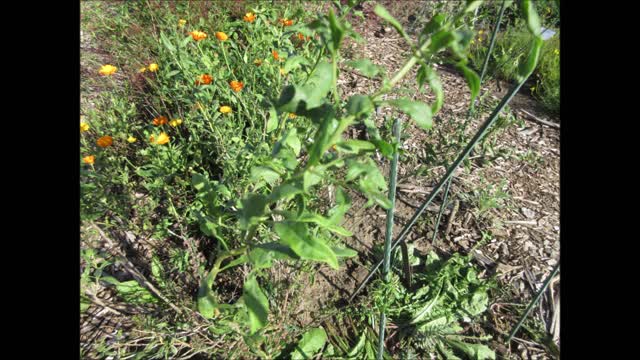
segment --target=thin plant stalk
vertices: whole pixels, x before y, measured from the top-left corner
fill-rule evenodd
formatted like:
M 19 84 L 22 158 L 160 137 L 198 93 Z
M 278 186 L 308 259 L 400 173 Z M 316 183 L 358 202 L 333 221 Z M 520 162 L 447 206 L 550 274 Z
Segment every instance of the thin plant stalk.
M 394 222 L 394 216 L 395 200 L 397 173 L 399 153 L 400 135 L 400 121 L 397 117 L 394 122 L 394 127 L 393 129 L 396 141 L 397 147 L 393 155 L 390 172 L 390 182 L 388 198 L 391 204 L 390 208 L 387 210 L 386 227 L 384 248 L 383 277 L 385 284 L 389 283 L 390 276 L 389 276 L 391 248 L 391 241 Z M 383 356 L 386 320 L 385 308 L 383 308 L 380 315 L 378 346 L 377 359 L 381 360 Z
M 445 184 L 460 164 L 464 161 L 475 146 L 484 136 L 493 123 L 497 120 L 499 114 L 516 94 L 524 84 L 528 77 L 527 77 L 514 86 L 510 92 L 505 95 L 502 100 L 489 117 L 478 130 L 474 136 L 463 151 L 458 157 L 450 166 L 445 174 L 434 188 L 422 206 L 417 210 L 398 236 L 392 245 L 392 250 L 401 242 L 404 240 L 415 223 Z M 350 297 L 348 301 L 352 301 L 355 296 L 361 291 L 381 265 L 383 261 L 381 259 L 372 269 L 359 286 Z
M 441 219 L 442 216 L 446 207 L 449 192 L 451 184 L 453 180 L 453 175 L 448 181 L 445 188 L 443 198 L 435 224 L 434 228 L 434 232 L 432 238 L 432 245 L 436 245 L 436 239 Z
M 560 266 L 559 261 L 553 270 L 548 276 L 544 282 L 542 286 L 538 291 L 536 295 L 531 301 L 523 314 L 518 322 L 512 330 L 507 339 L 508 344 L 521 326 L 533 308 L 541 298 L 543 293 L 545 292 L 551 281 L 555 276 L 559 270 Z

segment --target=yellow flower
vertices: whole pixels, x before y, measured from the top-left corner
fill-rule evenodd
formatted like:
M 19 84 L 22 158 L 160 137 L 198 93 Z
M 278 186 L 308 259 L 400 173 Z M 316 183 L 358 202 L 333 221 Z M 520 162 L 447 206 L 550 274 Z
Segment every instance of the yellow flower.
M 258 59 L 254 60 L 254 65 L 259 66 L 261 66 L 262 62 L 262 60 L 261 59 Z
M 117 70 L 116 66 L 108 65 L 109 64 L 101 66 L 101 67 L 99 71 L 99 74 L 103 76 L 106 76 L 114 74 Z
M 205 32 L 197 31 L 193 31 L 189 33 L 195 41 L 199 41 L 204 39 L 207 38 L 207 34 Z
M 148 68 L 150 72 L 154 72 L 158 70 L 159 68 L 158 64 L 154 63 L 153 63 L 151 64 L 150 64 Z
M 233 80 L 235 81 L 231 81 L 229 84 L 233 91 L 237 92 L 241 91 L 244 86 L 244 85 L 242 82 Z
M 88 131 L 90 127 L 89 126 L 87 123 L 81 122 L 80 127 L 80 131 L 83 132 Z
M 226 34 L 223 32 L 216 32 L 215 35 L 218 40 L 222 41 L 226 41 L 228 38 L 227 34 Z
M 110 136 L 103 136 L 98 139 L 96 143 L 97 143 L 98 146 L 104 148 L 112 145 L 113 141 L 113 138 Z
M 291 119 L 294 119 L 298 116 L 294 113 L 289 113 L 288 117 Z
M 138 73 L 142 73 L 146 72 L 147 68 L 145 67 L 141 67 L 138 71 Z
M 176 127 L 182 123 L 182 120 L 180 119 L 175 119 L 168 123 L 173 127 Z
M 244 21 L 249 22 L 253 22 L 255 19 L 255 14 L 251 13 L 253 12 L 247 12 L 243 18 Z
M 219 110 L 220 112 L 224 114 L 229 113 L 233 112 L 232 111 L 232 108 L 228 106 L 221 106 Z
M 282 74 L 282 76 L 286 75 L 286 73 L 284 69 L 285 68 L 280 68 L 279 70 L 281 76 Z
M 83 162 L 87 164 L 93 165 L 95 161 L 95 156 L 93 155 L 88 155 L 90 156 L 83 157 Z
M 163 145 L 168 143 L 170 139 L 170 138 L 165 132 L 161 132 L 158 138 L 155 142 L 156 144 Z
M 186 20 L 183 19 L 179 19 L 178 24 L 181 28 L 182 27 L 186 24 Z
M 129 136 L 127 140 L 129 143 L 133 143 L 137 141 L 137 139 L 135 137 L 131 136 Z

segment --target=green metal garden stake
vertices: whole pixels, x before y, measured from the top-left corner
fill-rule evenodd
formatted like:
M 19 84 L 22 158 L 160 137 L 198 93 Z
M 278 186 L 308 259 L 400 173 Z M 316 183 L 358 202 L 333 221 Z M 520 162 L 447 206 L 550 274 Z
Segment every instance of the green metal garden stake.
M 400 121 L 397 117 L 394 122 L 393 130 L 396 141 L 396 148 L 392 159 L 390 173 L 390 184 L 388 197 L 391 205 L 387 212 L 386 227 L 384 249 L 384 254 L 383 277 L 385 284 L 388 284 L 390 279 L 389 275 L 391 248 L 391 240 L 394 221 L 394 215 L 397 171 L 399 154 L 400 134 Z M 378 345 L 377 359 L 379 360 L 383 359 L 386 318 L 385 309 L 383 308 L 380 315 L 380 319 Z
M 518 322 L 509 335 L 507 339 L 507 344 L 509 343 L 515 334 L 519 329 L 535 305 L 539 300 L 546 289 L 559 270 L 560 266 L 560 261 L 558 263 L 551 273 L 549 275 L 536 295 L 531 301 L 528 306 L 524 313 Z
M 506 8 L 507 1 L 503 0 L 503 2 L 498 15 L 492 34 L 488 51 L 484 61 L 483 66 L 480 77 L 480 85 L 486 73 L 489 60 L 494 47 L 496 36 L 499 30 L 500 25 L 504 12 Z

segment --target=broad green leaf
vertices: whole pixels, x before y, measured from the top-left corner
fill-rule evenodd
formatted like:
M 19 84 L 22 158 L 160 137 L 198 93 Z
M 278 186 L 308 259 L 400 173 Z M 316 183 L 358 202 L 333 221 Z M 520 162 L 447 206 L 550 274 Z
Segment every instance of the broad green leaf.
M 320 106 L 324 103 L 327 95 L 331 89 L 333 76 L 332 65 L 326 61 L 322 61 L 315 70 L 304 85 L 290 85 L 284 88 L 277 103 L 278 112 L 287 112 L 301 114 L 307 111 Z
M 321 351 L 327 341 L 327 335 L 325 331 L 322 327 L 318 327 L 310 330 L 306 332 L 296 346 L 295 349 L 291 354 L 291 359 L 294 360 L 310 359 L 314 357 L 317 352 Z
M 432 124 L 432 115 L 431 108 L 427 104 L 417 101 L 413 101 L 409 99 L 405 98 L 400 98 L 389 102 L 390 104 L 395 106 L 402 112 L 408 115 L 423 129 L 427 130 L 431 128 Z
M 376 147 L 372 142 L 360 140 L 352 139 L 348 139 L 350 140 L 343 141 L 336 144 L 337 148 L 342 151 L 349 153 L 358 153 L 362 151 L 375 151 Z
M 463 63 L 459 63 L 458 68 L 462 71 L 465 78 L 470 88 L 471 92 L 471 103 L 473 103 L 478 95 L 480 90 L 480 81 L 479 77 L 473 70 L 469 68 Z
M 347 357 L 351 358 L 357 356 L 363 349 L 365 345 L 366 337 L 366 330 L 364 330 L 362 334 L 360 336 L 355 346 L 348 352 Z
M 296 182 L 294 181 L 288 181 L 281 184 L 274 188 L 271 194 L 269 195 L 268 200 L 270 202 L 274 202 L 278 201 L 282 199 L 289 199 L 294 196 L 298 194 L 303 193 L 303 185 L 301 181 Z
M 467 0 L 464 10 L 465 13 L 473 12 L 474 11 L 482 4 L 483 0 Z
M 161 40 L 164 45 L 171 53 L 175 53 L 176 52 L 176 48 L 175 47 L 166 36 L 163 31 L 162 33 L 161 31 L 160 36 Z
M 288 58 L 284 65 L 284 71 L 288 73 L 289 72 L 294 69 L 304 64 L 305 65 L 309 65 L 309 63 L 307 59 L 302 56 L 298 55 Z
M 288 130 L 284 143 L 287 145 L 293 150 L 296 156 L 298 156 L 300 152 L 301 148 L 301 143 L 299 138 L 298 137 L 296 128 L 295 128 Z
M 331 136 L 334 132 L 339 124 L 337 120 L 331 116 L 325 118 L 320 125 L 320 127 L 316 133 L 313 144 L 309 151 L 309 159 L 308 164 L 311 166 L 316 165 L 321 159 L 325 149 L 331 144 L 327 144 L 331 138 Z
M 535 8 L 533 1 L 529 0 L 521 0 L 521 6 L 529 31 L 536 36 L 539 37 L 541 33 L 540 19 Z
M 251 179 L 254 183 L 263 179 L 270 185 L 274 185 L 280 177 L 279 173 L 273 169 L 267 166 L 255 166 L 250 169 L 251 175 Z
M 295 170 L 298 164 L 295 153 L 291 149 L 287 148 L 283 149 L 282 149 L 276 154 L 276 159 L 280 160 L 282 164 L 286 169 L 291 170 Z
M 300 260 L 299 256 L 289 247 L 276 242 L 271 242 L 269 243 L 256 245 L 249 256 L 252 261 L 255 259 L 259 259 L 264 257 L 263 253 L 265 252 L 269 254 L 270 258 L 276 260 Z M 256 252 L 255 254 L 251 254 L 251 253 Z M 270 260 L 268 264 L 271 264 Z
M 369 115 L 374 109 L 374 105 L 369 96 L 359 95 L 352 95 L 349 99 L 346 107 L 348 114 L 355 116 L 365 115 Z
M 340 226 L 333 224 L 329 218 L 326 218 L 318 214 L 310 213 L 306 213 L 296 219 L 296 221 L 309 223 L 309 222 L 317 224 L 321 227 L 333 232 L 339 235 L 349 237 L 354 235 L 351 232 Z
M 303 175 L 303 183 L 304 191 L 309 191 L 311 187 L 317 184 L 322 181 L 323 172 L 321 168 L 320 167 L 316 167 L 316 168 L 309 169 L 305 170 L 305 171 Z
M 215 314 L 215 309 L 219 306 L 216 298 L 212 291 L 207 284 L 205 278 L 203 278 L 198 292 L 197 301 L 198 310 L 202 316 L 209 319 L 213 318 Z
M 375 8 L 374 9 L 374 13 L 388 22 L 395 28 L 398 33 L 404 36 L 404 30 L 402 26 L 399 21 L 398 21 L 381 5 L 377 4 Z
M 373 78 L 380 73 L 384 74 L 384 68 L 374 64 L 368 59 L 360 59 L 346 62 L 345 64 L 358 70 L 360 74 L 368 78 Z
M 197 191 L 199 191 L 204 190 L 206 186 L 207 188 L 208 182 L 208 181 L 205 176 L 202 175 L 195 172 L 192 176 L 192 184 Z
M 468 316 L 474 316 L 478 315 L 482 313 L 487 309 L 489 301 L 487 290 L 481 287 L 473 292 L 471 296 L 462 301 L 461 306 L 462 310 L 466 312 Z
M 529 52 L 527 59 L 519 65 L 518 74 L 518 81 L 523 81 L 531 75 L 535 69 L 537 65 L 543 43 L 542 37 L 534 37 L 533 45 Z
M 160 260 L 156 255 L 153 255 L 151 259 L 151 270 L 153 278 L 161 287 L 165 286 L 164 278 L 163 280 L 164 269 Z
M 426 24 L 421 33 L 423 35 L 429 35 L 441 29 L 444 24 L 446 19 L 444 15 L 442 14 L 435 14 L 430 21 Z
M 337 225 L 341 223 L 344 216 L 351 206 L 351 200 L 341 187 L 337 187 L 335 196 L 337 205 L 328 211 L 329 218 L 331 223 Z
M 358 252 L 352 249 L 346 248 L 342 248 L 332 247 L 333 252 L 335 253 L 337 257 L 354 257 L 358 255 Z
M 262 195 L 256 194 L 248 194 L 245 198 L 241 200 L 241 208 L 238 212 L 239 225 L 241 229 L 245 230 L 254 225 L 258 222 L 260 217 L 264 216 L 265 208 L 268 202 L 266 197 Z
M 179 43 L 180 48 L 184 48 L 189 41 L 192 37 L 190 36 L 186 36 L 180 43 L 180 45 Z
M 338 269 L 338 264 L 336 256 L 331 249 L 324 243 L 317 239 L 313 238 L 309 235 L 307 227 L 304 223 L 292 222 L 278 222 L 274 226 L 275 232 L 279 235 L 282 243 L 289 246 L 298 256 L 303 259 L 319 261 L 328 263 L 333 269 Z
M 157 300 L 150 291 L 141 286 L 136 280 L 132 280 L 121 282 L 114 278 L 109 276 L 105 276 L 100 279 L 114 285 L 118 295 L 122 297 L 126 301 L 135 304 L 155 303 L 159 301 Z
M 447 47 L 455 41 L 456 37 L 452 32 L 445 30 L 441 30 L 434 34 L 431 38 L 431 42 L 429 46 L 429 51 L 432 53 L 436 53 L 441 50 Z
M 467 355 L 469 359 L 476 360 L 495 360 L 496 356 L 494 351 L 493 351 L 485 345 L 481 344 L 473 344 L 451 339 L 445 341 L 453 347 Z
M 443 104 L 444 98 L 444 93 L 442 84 L 435 70 L 434 70 L 429 66 L 425 67 L 424 65 L 420 67 L 417 76 L 417 82 L 420 89 L 426 81 L 427 82 L 432 92 L 436 95 L 436 99 L 435 103 L 431 106 L 432 114 L 437 113 L 441 108 Z
M 278 116 L 276 111 L 274 107 L 270 107 L 269 111 L 269 115 L 266 126 L 266 132 L 269 133 L 276 129 L 278 125 Z
M 242 298 L 247 309 L 249 317 L 250 334 L 253 334 L 267 324 L 269 309 L 269 303 L 267 298 L 256 280 L 255 275 L 251 275 L 244 283 Z

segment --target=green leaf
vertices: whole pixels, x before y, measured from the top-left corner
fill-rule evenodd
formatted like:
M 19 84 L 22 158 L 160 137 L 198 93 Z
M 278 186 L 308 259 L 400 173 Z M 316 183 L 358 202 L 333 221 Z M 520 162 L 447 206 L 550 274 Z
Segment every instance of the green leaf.
M 276 242 L 271 242 L 269 243 L 256 245 L 249 255 L 250 260 L 253 261 L 255 260 L 259 262 L 264 260 L 264 253 L 268 253 L 270 258 L 268 262 L 269 266 L 271 266 L 271 259 L 278 260 L 298 260 L 301 258 L 289 247 Z M 254 252 L 256 254 L 250 254 Z
M 277 128 L 278 124 L 278 116 L 275 108 L 272 105 L 269 110 L 269 115 L 266 126 L 266 132 L 269 133 L 273 131 Z
M 322 181 L 322 177 L 324 172 L 321 168 L 317 167 L 319 168 L 314 168 L 305 170 L 303 177 L 303 186 L 305 192 L 309 191 L 311 187 L 317 184 Z
M 273 186 L 277 181 L 280 177 L 279 173 L 273 169 L 267 166 L 255 166 L 250 169 L 251 175 L 251 181 L 255 183 L 263 179 L 269 184 Z
M 435 53 L 447 47 L 451 44 L 456 40 L 454 33 L 446 30 L 442 30 L 434 34 L 431 38 L 431 42 L 429 46 L 429 50 L 431 53 Z
M 337 187 L 335 196 L 337 205 L 328 211 L 329 219 L 332 224 L 338 225 L 341 223 L 344 216 L 351 206 L 351 200 L 341 187 Z
M 464 10 L 464 13 L 467 13 L 475 11 L 478 7 L 482 4 L 483 0 L 467 0 Z
M 288 58 L 284 65 L 284 71 L 288 73 L 289 72 L 294 69 L 304 64 L 305 65 L 309 65 L 309 63 L 307 59 L 302 56 L 298 55 Z
M 427 104 L 417 101 L 413 101 L 409 99 L 405 98 L 400 98 L 389 102 L 390 104 L 395 106 L 402 112 L 408 115 L 423 129 L 427 130 L 431 128 L 432 124 L 432 115 L 431 108 Z
M 357 116 L 364 115 L 368 116 L 374 109 L 374 105 L 369 96 L 359 95 L 354 95 L 349 98 L 346 108 L 349 115 Z
M 190 36 L 186 36 L 180 43 L 180 45 L 179 43 L 180 48 L 184 48 L 189 41 L 192 37 Z
M 335 253 L 337 257 L 354 257 L 358 255 L 358 252 L 352 249 L 346 248 L 342 248 L 332 247 L 333 252 Z
M 304 85 L 290 85 L 284 88 L 277 103 L 277 108 L 279 112 L 287 112 L 299 114 L 303 114 L 304 112 L 320 106 L 325 102 L 327 95 L 331 89 L 333 77 L 332 65 L 326 61 L 322 61 Z
M 377 4 L 375 8 L 374 9 L 374 13 L 388 22 L 395 28 L 397 32 L 403 36 L 404 36 L 405 33 L 403 28 L 399 21 L 398 21 L 381 5 Z
M 518 74 L 518 81 L 523 81 L 531 75 L 536 68 L 541 51 L 543 43 L 542 37 L 534 37 L 533 45 L 529 52 L 527 59 L 519 65 Z
M 256 194 L 248 194 L 245 198 L 241 200 L 241 207 L 238 212 L 238 216 L 239 224 L 240 228 L 244 230 L 248 229 L 249 227 L 258 223 L 260 217 L 264 216 L 266 206 L 268 202 L 266 197 L 264 195 Z
M 318 214 L 312 213 L 306 213 L 296 219 L 296 221 L 309 223 L 309 222 L 317 224 L 321 227 L 333 232 L 339 235 L 349 237 L 354 235 L 351 232 L 340 226 L 333 224 L 329 218 L 326 218 Z
M 268 196 L 268 202 L 274 202 L 278 201 L 282 199 L 288 199 L 298 194 L 303 193 L 303 185 L 301 181 L 289 181 L 280 185 L 273 189 L 272 193 Z
M 362 151 L 364 152 L 369 151 L 375 151 L 376 147 L 372 142 L 360 140 L 350 139 L 349 140 L 343 141 L 336 144 L 337 149 L 349 153 L 358 153 Z
M 298 256 L 303 259 L 319 261 L 328 263 L 333 269 L 338 269 L 338 264 L 336 256 L 331 249 L 325 244 L 317 239 L 310 237 L 307 227 L 304 223 L 292 222 L 287 221 L 274 224 L 274 229 L 280 238 L 282 243 L 289 246 Z
M 345 64 L 358 70 L 360 74 L 368 78 L 373 78 L 380 73 L 384 73 L 384 68 L 374 64 L 368 59 L 360 59 L 346 62 Z
M 344 36 L 345 30 L 344 26 L 340 22 L 336 17 L 332 9 L 331 9 L 328 16 L 329 22 L 329 27 L 331 31 L 331 41 L 329 45 L 329 50 L 333 53 L 337 52 L 340 48 L 341 43 Z
M 300 152 L 301 148 L 301 144 L 300 140 L 297 135 L 297 130 L 298 129 L 294 128 L 288 131 L 286 137 L 285 135 L 285 139 L 284 143 L 291 148 L 294 152 L 296 156 L 298 156 Z
M 327 335 L 325 331 L 322 327 L 318 327 L 310 330 L 306 332 L 296 346 L 294 351 L 291 354 L 291 359 L 294 360 L 310 359 L 314 357 L 325 345 L 327 341 Z
M 267 324 L 269 309 L 269 303 L 267 298 L 256 280 L 255 275 L 251 275 L 244 284 L 242 297 L 248 313 L 249 317 L 250 335 L 252 335 Z
M 493 351 L 485 345 L 481 344 L 472 344 L 456 340 L 450 339 L 446 340 L 448 344 L 467 355 L 469 359 L 476 360 L 495 360 L 496 356 L 494 351 Z
M 203 316 L 208 319 L 213 318 L 215 314 L 215 309 L 219 306 L 215 296 L 212 291 L 209 287 L 206 282 L 206 278 L 203 278 L 198 292 L 197 300 L 198 312 Z
M 444 93 L 442 84 L 435 70 L 434 70 L 429 66 L 425 67 L 423 64 L 418 71 L 417 78 L 418 87 L 421 88 L 426 81 L 428 83 L 431 90 L 436 96 L 436 101 L 431 107 L 432 114 L 437 113 L 441 108 L 443 104 L 444 98 Z
M 174 45 L 172 44 L 171 43 L 164 33 L 165 32 L 161 32 L 160 35 L 161 40 L 163 44 L 171 53 L 175 53 L 176 51 L 176 49 Z
M 115 288 L 119 296 L 120 296 L 127 302 L 135 304 L 157 303 L 159 301 L 148 290 L 140 285 L 136 280 L 132 280 L 121 282 L 114 278 L 109 276 L 101 277 L 101 279 L 106 282 L 115 285 Z
M 207 178 L 203 175 L 196 173 L 195 172 L 192 176 L 192 186 L 198 191 L 204 190 L 208 185 L 209 182 Z
M 355 346 L 348 352 L 347 356 L 348 358 L 352 358 L 356 356 L 361 352 L 364 347 L 366 338 L 366 329 L 360 336 Z
M 470 88 L 471 92 L 471 103 L 473 103 L 478 95 L 480 90 L 480 80 L 478 75 L 464 64 L 459 62 L 458 67 L 462 72 Z
M 446 19 L 444 15 L 442 14 L 437 14 L 432 17 L 430 21 L 426 24 L 421 33 L 421 35 L 429 35 L 435 32 L 436 31 L 441 29 L 444 24 Z
M 533 1 L 529 0 L 521 0 L 521 6 L 529 31 L 537 37 L 539 37 L 541 33 L 540 19 L 535 8 Z
M 334 114 L 328 114 L 329 116 L 325 117 L 316 133 L 313 143 L 309 151 L 309 159 L 308 163 L 312 166 L 316 164 L 320 161 L 325 150 L 329 144 L 328 143 L 331 138 L 331 136 L 337 128 L 339 123 L 332 115 Z

